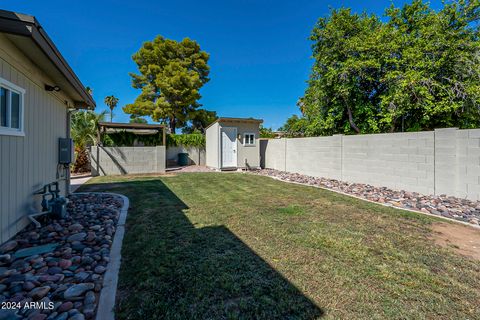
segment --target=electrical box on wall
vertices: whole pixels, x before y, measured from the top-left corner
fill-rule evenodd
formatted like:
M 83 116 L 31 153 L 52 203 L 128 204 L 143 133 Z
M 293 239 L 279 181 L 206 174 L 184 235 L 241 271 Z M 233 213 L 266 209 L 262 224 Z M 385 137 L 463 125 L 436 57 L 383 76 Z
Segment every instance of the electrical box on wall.
M 59 164 L 64 164 L 66 165 L 72 163 L 74 156 L 73 157 L 74 151 L 74 149 L 73 140 L 69 138 L 59 138 L 59 158 L 58 160 Z

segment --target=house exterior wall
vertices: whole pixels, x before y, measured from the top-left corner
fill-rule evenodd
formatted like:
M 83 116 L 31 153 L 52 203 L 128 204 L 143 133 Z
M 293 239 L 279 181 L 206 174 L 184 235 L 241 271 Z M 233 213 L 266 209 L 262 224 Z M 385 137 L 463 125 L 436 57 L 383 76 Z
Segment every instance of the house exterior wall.
M 219 167 L 219 162 L 220 156 L 219 151 L 219 139 L 220 135 L 219 130 L 219 126 L 218 122 L 213 124 L 213 125 L 206 129 L 206 166 L 218 169 Z
M 28 59 L 4 36 L 0 33 L 0 77 L 26 90 L 24 97 L 24 136 L 16 136 L 0 135 L 0 199 L 0 220 L 1 242 L 5 241 L 14 235 L 28 224 L 27 215 L 38 211 L 41 198 L 32 194 L 45 184 L 55 181 L 57 177 L 58 149 L 58 139 L 67 137 L 67 109 L 64 102 L 74 103 L 61 93 L 49 93 L 44 90 L 44 83 L 51 83 L 48 77 L 44 74 Z M 66 194 L 66 179 L 60 185 L 63 194 Z M 65 177 L 67 171 L 61 170 L 60 174 Z
M 133 174 L 156 173 L 165 173 L 166 155 L 165 146 L 147 147 L 102 147 L 92 146 L 90 150 L 90 157 L 92 169 L 91 171 L 94 176 Z
M 262 153 L 266 168 L 352 182 L 363 183 L 395 189 L 413 191 L 425 194 L 445 194 L 473 200 L 480 200 L 480 129 L 462 130 L 450 128 L 426 132 L 358 135 L 352 136 L 343 136 L 285 139 L 274 139 L 262 141 L 264 153 Z

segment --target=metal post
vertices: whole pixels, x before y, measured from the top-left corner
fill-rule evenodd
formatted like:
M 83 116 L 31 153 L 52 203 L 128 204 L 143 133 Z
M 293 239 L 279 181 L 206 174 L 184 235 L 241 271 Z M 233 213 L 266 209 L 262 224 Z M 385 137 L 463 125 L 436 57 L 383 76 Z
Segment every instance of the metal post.
M 166 133 L 165 126 L 162 127 L 163 137 L 162 135 L 163 146 L 167 147 L 166 146 Z

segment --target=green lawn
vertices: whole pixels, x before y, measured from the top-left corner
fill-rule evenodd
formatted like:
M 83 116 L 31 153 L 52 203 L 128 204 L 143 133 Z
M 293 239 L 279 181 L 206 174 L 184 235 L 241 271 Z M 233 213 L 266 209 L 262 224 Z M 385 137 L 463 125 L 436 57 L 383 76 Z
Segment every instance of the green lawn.
M 480 262 L 456 255 L 453 251 L 438 247 L 430 239 L 430 225 L 437 220 L 426 216 L 383 207 L 316 188 L 284 183 L 266 177 L 233 173 L 191 173 L 160 177 L 103 177 L 92 179 L 81 191 L 109 191 L 125 194 L 131 201 L 123 247 L 117 308 L 117 319 L 279 319 L 351 318 L 376 319 L 392 318 L 403 319 L 480 319 Z

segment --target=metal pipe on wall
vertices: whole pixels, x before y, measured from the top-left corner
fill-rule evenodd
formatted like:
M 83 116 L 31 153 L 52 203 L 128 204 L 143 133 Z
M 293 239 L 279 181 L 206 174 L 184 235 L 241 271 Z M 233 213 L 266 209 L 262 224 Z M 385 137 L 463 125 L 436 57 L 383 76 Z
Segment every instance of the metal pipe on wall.
M 73 111 L 76 111 L 73 109 L 67 109 L 66 124 L 66 136 L 67 138 L 71 138 L 71 115 Z M 65 183 L 66 193 L 67 197 L 70 193 L 71 175 L 70 169 L 70 165 L 66 166 L 65 165 L 66 175 L 66 181 Z

